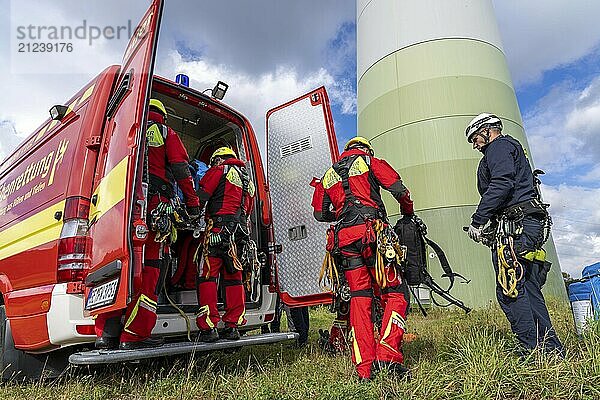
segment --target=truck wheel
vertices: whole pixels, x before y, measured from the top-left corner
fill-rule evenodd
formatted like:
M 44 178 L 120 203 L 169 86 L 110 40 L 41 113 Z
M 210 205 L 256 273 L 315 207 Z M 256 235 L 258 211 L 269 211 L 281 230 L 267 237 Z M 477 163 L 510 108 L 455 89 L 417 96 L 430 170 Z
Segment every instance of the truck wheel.
M 6 316 L 5 306 L 3 304 L 0 308 L 0 371 L 2 381 L 14 380 L 15 381 L 21 381 L 36 380 L 44 378 L 56 378 L 65 370 L 68 365 L 68 349 L 55 351 L 43 354 L 31 354 L 15 348 L 14 342 L 9 322 Z

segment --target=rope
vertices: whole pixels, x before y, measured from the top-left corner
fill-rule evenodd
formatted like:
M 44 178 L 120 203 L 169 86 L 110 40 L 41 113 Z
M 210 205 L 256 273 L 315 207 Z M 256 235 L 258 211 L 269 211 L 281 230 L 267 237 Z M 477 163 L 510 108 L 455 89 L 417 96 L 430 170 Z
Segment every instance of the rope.
M 520 263 L 518 261 L 514 249 L 512 236 L 508 236 L 508 244 L 501 244 L 497 247 L 498 265 L 498 274 L 497 278 L 498 282 L 501 287 L 504 295 L 515 299 L 518 295 L 518 290 L 516 289 L 517 283 L 523 278 L 523 269 Z M 507 246 L 511 256 L 512 260 L 508 260 L 505 255 L 505 250 Z M 517 268 L 520 268 L 520 274 L 517 278 Z
M 173 301 L 170 297 L 166 288 L 167 287 L 163 285 L 163 289 L 166 297 L 170 305 L 175 308 L 178 312 L 184 319 L 186 323 L 187 338 L 191 343 L 191 324 L 188 317 L 187 316 Z
M 319 284 L 323 291 L 329 291 L 335 294 L 339 286 L 339 277 L 337 268 L 334 257 L 332 256 L 330 252 L 326 251 L 326 252 L 321 268 L 319 276 Z
M 374 267 L 375 273 L 375 280 L 378 285 L 381 289 L 386 288 L 388 281 L 386 274 L 386 270 L 385 261 L 383 256 L 383 252 L 385 252 L 385 247 L 388 241 L 386 236 L 382 234 L 386 225 L 381 220 L 377 219 L 372 222 L 373 229 L 376 235 L 377 245 L 376 255 L 376 259 Z
M 210 264 L 208 256 L 209 252 L 208 253 L 209 243 L 209 239 L 213 225 L 213 219 L 209 218 L 206 225 L 204 239 L 202 245 L 197 247 L 193 260 L 199 267 L 198 256 L 199 251 L 202 247 L 201 255 L 207 268 L 206 278 L 210 277 Z
M 233 265 L 236 270 L 243 271 L 243 266 L 239 259 L 237 255 L 237 245 L 233 239 L 233 235 L 229 245 L 228 254 L 232 259 Z

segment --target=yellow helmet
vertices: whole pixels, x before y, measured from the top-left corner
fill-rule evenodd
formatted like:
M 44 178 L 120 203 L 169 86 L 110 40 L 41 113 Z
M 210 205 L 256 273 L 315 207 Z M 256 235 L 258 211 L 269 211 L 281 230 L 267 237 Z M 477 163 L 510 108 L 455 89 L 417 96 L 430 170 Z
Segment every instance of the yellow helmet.
M 349 140 L 346 144 L 344 148 L 345 151 L 355 146 L 360 146 L 368 148 L 371 154 L 375 153 L 374 152 L 373 148 L 367 139 L 363 137 L 359 136 L 358 136 Z
M 221 147 L 216 150 L 213 153 L 210 159 L 209 164 L 213 165 L 212 164 L 213 162 L 216 157 L 228 156 L 237 157 L 236 154 L 231 148 L 227 147 Z
M 154 107 L 160 111 L 166 118 L 167 115 L 167 111 L 164 105 L 160 100 L 156 99 L 151 99 L 149 103 L 150 107 Z

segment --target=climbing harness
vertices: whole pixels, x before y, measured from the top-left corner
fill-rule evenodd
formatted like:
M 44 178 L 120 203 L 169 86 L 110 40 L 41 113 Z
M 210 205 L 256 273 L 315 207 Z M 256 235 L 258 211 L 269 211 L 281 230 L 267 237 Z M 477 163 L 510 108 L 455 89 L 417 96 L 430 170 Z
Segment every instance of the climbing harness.
M 552 221 L 547 211 L 548 204 L 544 204 L 538 199 L 533 199 L 510 207 L 502 212 L 495 223 L 488 227 L 484 243 L 496 252 L 498 269 L 497 280 L 499 285 L 502 289 L 504 295 L 513 298 L 518 296 L 517 284 L 524 276 L 524 268 L 519 261 L 519 257 L 542 264 L 544 270 L 549 264 L 545 258 L 546 254 L 542 247 L 549 237 Z M 536 216 L 541 219 L 543 226 L 542 240 L 534 250 L 517 253 L 514 247 L 514 239 L 523 234 L 523 221 L 526 216 Z M 489 235 L 490 230 L 494 230 L 494 237 L 490 240 Z M 535 179 L 539 180 L 536 173 Z

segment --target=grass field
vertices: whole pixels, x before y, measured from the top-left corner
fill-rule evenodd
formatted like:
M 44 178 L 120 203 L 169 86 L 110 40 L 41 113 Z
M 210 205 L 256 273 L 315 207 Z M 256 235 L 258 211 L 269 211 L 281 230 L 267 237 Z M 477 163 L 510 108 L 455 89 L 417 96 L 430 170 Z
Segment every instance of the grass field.
M 379 375 L 373 382 L 358 384 L 349 355 L 329 356 L 321 352 L 317 344 L 317 328 L 329 328 L 333 315 L 323 308 L 311 309 L 311 338 L 307 348 L 297 349 L 290 343 L 243 349 L 233 354 L 219 352 L 191 357 L 170 358 L 150 363 L 112 366 L 90 370 L 82 368 L 73 369 L 57 381 L 24 385 L 7 384 L 0 387 L 0 398 L 47 399 L 339 399 L 600 399 L 600 329 L 595 329 L 582 340 L 574 335 L 572 318 L 567 304 L 551 302 L 550 307 L 553 320 L 568 353 L 565 361 L 534 354 L 523 362 L 510 351 L 516 344 L 506 321 L 498 306 L 470 313 L 434 311 L 427 319 L 416 313 L 410 315 L 408 332 L 416 334 L 416 338 L 404 346 L 407 365 L 413 370 L 411 382 L 396 381 L 392 376 Z

